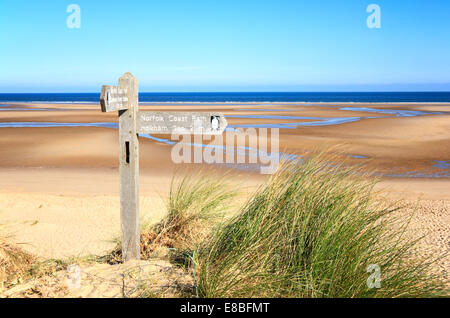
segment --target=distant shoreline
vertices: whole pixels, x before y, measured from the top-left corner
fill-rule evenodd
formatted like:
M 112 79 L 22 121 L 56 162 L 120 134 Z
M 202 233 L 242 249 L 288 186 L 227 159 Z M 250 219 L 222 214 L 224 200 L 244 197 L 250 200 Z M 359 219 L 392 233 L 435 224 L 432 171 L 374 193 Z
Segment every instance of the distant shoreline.
M 140 101 L 139 104 L 142 105 L 154 106 L 163 104 L 168 106 L 175 105 L 189 105 L 193 106 L 200 105 L 222 105 L 231 106 L 235 105 L 239 106 L 244 105 L 298 105 L 302 106 L 329 105 L 350 104 L 365 105 L 409 105 L 413 104 L 418 105 L 441 105 L 446 106 L 450 105 L 450 102 L 278 102 L 276 101 L 250 102 L 194 102 L 182 101 L 176 102 L 170 101 L 150 102 Z M 0 101 L 0 107 L 10 104 L 31 104 L 35 105 L 44 104 L 50 104 L 55 105 L 59 104 L 78 105 L 96 105 L 100 102 L 88 101 L 33 101 L 29 102 L 15 101 Z
M 210 103 L 218 104 L 222 103 L 226 104 L 235 103 L 248 103 L 252 104 L 257 103 L 294 103 L 298 104 L 313 103 L 374 103 L 426 103 L 430 104 L 443 103 L 450 103 L 450 91 L 448 92 L 217 92 L 213 93 L 209 92 L 196 92 L 192 93 L 184 92 L 160 93 L 139 93 L 139 102 L 151 104 L 155 103 L 192 104 Z M 0 103 L 33 103 L 78 104 L 98 103 L 100 97 L 100 93 L 0 93 Z

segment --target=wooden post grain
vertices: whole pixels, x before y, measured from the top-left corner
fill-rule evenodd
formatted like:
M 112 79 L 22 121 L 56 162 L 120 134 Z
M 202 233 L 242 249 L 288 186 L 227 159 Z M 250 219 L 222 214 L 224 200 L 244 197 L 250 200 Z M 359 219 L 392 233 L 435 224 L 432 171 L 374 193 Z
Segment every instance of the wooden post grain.
M 119 88 L 126 89 L 128 100 L 128 109 L 119 111 L 119 139 L 120 149 L 119 154 L 121 219 L 122 243 L 122 255 L 124 262 L 133 259 L 140 260 L 140 240 L 139 217 L 139 184 L 138 180 L 139 174 L 139 144 L 137 130 L 138 96 L 138 80 L 130 73 L 125 73 L 119 80 Z

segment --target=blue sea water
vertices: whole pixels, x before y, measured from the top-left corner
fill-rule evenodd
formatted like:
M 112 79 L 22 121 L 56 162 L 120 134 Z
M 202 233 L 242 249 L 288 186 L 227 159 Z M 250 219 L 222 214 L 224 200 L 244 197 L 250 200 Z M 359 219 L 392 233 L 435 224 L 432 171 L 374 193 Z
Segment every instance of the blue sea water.
M 450 102 L 450 92 L 310 92 L 216 92 L 194 93 L 144 93 L 139 93 L 139 100 L 144 103 L 159 102 L 188 102 L 192 103 L 199 102 L 291 102 L 365 102 L 369 103 L 380 102 L 408 102 L 433 103 Z M 100 97 L 100 93 L 0 93 L 0 102 L 39 102 L 62 103 L 97 103 Z

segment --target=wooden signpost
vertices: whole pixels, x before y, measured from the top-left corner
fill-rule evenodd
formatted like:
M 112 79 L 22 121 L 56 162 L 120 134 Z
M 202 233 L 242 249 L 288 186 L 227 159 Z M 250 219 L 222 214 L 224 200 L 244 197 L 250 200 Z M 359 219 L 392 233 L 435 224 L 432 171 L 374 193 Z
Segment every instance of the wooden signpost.
M 228 124 L 221 113 L 211 112 L 164 112 L 138 111 L 138 80 L 130 73 L 125 73 L 119 80 L 119 86 L 103 85 L 100 100 L 102 112 L 118 111 L 119 119 L 119 145 L 120 198 L 121 214 L 122 248 L 122 255 L 124 262 L 133 259 L 140 259 L 139 201 L 138 183 L 139 173 L 139 148 L 138 133 L 149 134 L 197 134 L 218 135 L 222 133 Z
M 101 107 L 103 112 L 109 112 L 113 111 L 126 110 L 128 106 L 128 101 L 127 88 L 123 88 L 106 85 L 102 87 L 101 98 Z

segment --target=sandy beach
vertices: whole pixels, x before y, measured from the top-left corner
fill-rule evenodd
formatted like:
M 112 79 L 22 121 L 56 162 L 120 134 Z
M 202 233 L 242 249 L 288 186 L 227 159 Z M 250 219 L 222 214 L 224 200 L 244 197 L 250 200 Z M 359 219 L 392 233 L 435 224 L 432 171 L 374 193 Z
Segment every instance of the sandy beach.
M 105 253 L 113 247 L 112 239 L 119 235 L 120 225 L 119 202 L 118 129 L 102 127 L 67 126 L 63 124 L 117 123 L 117 114 L 100 112 L 99 104 L 1 104 L 0 114 L 0 220 L 24 249 L 43 257 L 66 257 Z M 404 210 L 405 216 L 417 210 L 413 220 L 413 230 L 426 236 L 416 252 L 426 257 L 450 252 L 450 104 L 303 104 L 299 103 L 173 104 L 140 105 L 140 110 L 183 111 L 211 110 L 223 112 L 230 127 L 267 125 L 280 128 L 280 151 L 300 157 L 327 149 L 333 153 L 334 158 L 345 159 L 347 165 L 363 165 L 364 169 L 381 178 L 378 189 L 382 190 L 387 200 L 401 200 L 409 207 Z M 171 146 L 164 142 L 171 136 L 160 135 L 160 141 L 140 137 L 140 178 L 141 212 L 144 219 L 157 222 L 165 213 L 164 205 L 173 173 L 199 168 L 200 164 L 176 165 L 171 160 Z M 246 180 L 242 187 L 247 193 L 268 177 L 249 169 L 230 169 L 236 183 Z M 450 267 L 449 256 L 440 261 L 436 270 L 446 276 Z M 223 166 L 202 164 L 220 173 L 226 170 Z M 341 119 L 343 123 L 322 125 L 312 124 Z M 43 127 L 46 123 L 60 123 L 61 127 Z

